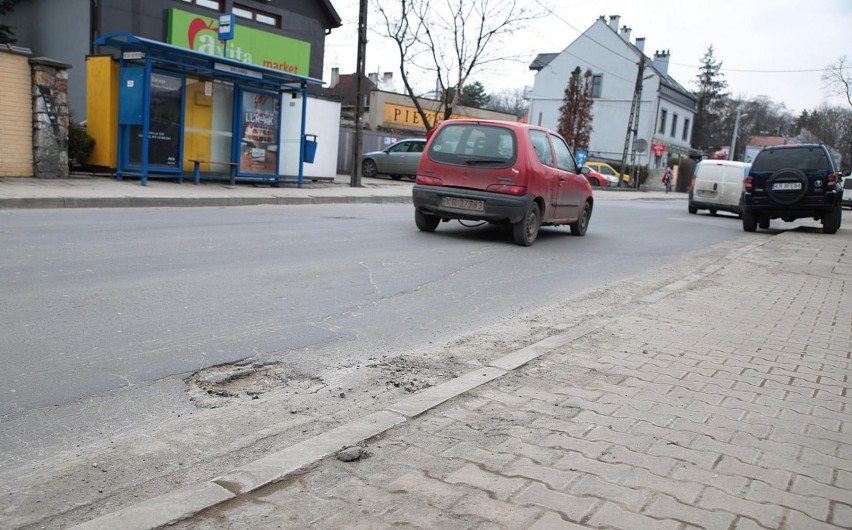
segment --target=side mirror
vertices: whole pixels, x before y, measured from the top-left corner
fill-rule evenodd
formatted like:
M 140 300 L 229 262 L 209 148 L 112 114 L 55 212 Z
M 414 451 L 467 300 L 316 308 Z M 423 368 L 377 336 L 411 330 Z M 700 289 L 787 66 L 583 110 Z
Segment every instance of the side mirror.
M 580 173 L 583 175 L 588 175 L 591 170 L 591 169 L 585 166 L 582 166 L 580 169 Z

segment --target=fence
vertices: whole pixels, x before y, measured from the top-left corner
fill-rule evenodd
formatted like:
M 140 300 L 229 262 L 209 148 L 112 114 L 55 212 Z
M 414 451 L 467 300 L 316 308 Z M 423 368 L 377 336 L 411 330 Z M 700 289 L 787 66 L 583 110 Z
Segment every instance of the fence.
M 353 166 L 353 150 L 355 134 L 355 130 L 350 128 L 341 128 L 339 134 L 337 169 L 337 174 L 351 174 Z M 384 132 L 363 130 L 362 133 L 362 153 L 382 150 L 402 139 L 414 137 L 423 137 L 415 135 L 396 135 Z

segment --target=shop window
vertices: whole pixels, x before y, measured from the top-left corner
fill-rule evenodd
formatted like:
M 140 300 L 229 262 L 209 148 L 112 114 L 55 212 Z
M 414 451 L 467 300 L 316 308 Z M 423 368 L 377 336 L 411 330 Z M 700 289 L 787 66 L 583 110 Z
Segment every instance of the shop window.
M 198 6 L 218 11 L 223 11 L 223 0 L 180 0 L 186 3 L 193 4 Z
M 234 4 L 232 10 L 233 14 L 238 17 L 253 21 L 257 23 L 278 28 L 281 26 L 281 17 L 267 12 L 250 7 L 238 4 Z

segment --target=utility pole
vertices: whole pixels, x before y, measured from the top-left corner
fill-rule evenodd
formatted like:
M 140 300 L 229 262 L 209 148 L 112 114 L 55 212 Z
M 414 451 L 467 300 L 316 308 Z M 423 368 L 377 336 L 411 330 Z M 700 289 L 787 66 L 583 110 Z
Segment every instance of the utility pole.
M 365 75 L 366 35 L 367 13 L 367 0 L 360 0 L 359 11 L 356 81 L 355 124 L 355 130 L 353 150 L 353 164 L 350 182 L 350 187 L 361 187 L 361 166 L 360 161 L 362 150 L 364 99 L 362 80 Z
M 626 172 L 626 167 L 627 155 L 631 141 L 631 137 L 635 137 L 637 132 L 639 108 L 641 101 L 642 86 L 645 63 L 645 56 L 643 52 L 640 57 L 640 61 L 637 70 L 637 74 L 632 103 L 630 111 L 621 162 L 621 169 L 622 177 Z M 623 177 L 619 179 L 618 188 L 623 187 Z M 638 173 L 635 177 L 638 185 Z
M 735 160 L 735 155 L 736 145 L 738 134 L 738 130 L 742 112 L 739 107 L 736 111 L 735 121 L 732 136 L 730 149 L 728 155 L 728 160 Z

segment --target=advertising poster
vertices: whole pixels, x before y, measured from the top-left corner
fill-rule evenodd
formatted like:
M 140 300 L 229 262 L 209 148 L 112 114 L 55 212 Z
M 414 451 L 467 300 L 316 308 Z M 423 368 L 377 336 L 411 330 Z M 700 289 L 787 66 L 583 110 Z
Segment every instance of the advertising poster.
M 173 169 L 178 170 L 180 166 L 182 87 L 183 82 L 181 78 L 155 73 L 151 73 L 151 100 L 149 127 L 149 142 L 148 163 L 150 169 Z M 130 151 L 130 165 L 141 166 L 142 140 L 142 125 L 131 126 Z
M 242 112 L 240 129 L 242 133 L 241 145 L 240 174 L 262 174 L 277 175 L 279 134 L 279 120 L 280 114 L 279 97 L 255 92 L 244 91 L 242 95 Z

